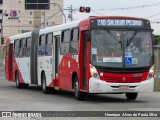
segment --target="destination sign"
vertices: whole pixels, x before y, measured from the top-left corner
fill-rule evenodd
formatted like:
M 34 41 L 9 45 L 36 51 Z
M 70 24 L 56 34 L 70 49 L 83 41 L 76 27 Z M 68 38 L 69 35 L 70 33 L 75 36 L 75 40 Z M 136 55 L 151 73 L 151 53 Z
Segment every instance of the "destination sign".
M 97 24 L 96 22 L 97 26 L 131 26 L 134 27 L 132 26 L 138 27 L 142 27 L 143 25 L 143 21 L 141 20 L 132 20 L 118 19 L 98 19 L 96 20 Z
M 147 20 L 141 19 L 143 20 L 139 19 L 125 18 L 94 18 L 89 22 L 91 22 L 91 26 L 92 30 L 94 28 L 112 28 L 117 29 L 122 28 L 126 29 L 124 28 L 131 29 L 129 28 L 140 29 L 149 30 L 151 29 L 150 22 Z

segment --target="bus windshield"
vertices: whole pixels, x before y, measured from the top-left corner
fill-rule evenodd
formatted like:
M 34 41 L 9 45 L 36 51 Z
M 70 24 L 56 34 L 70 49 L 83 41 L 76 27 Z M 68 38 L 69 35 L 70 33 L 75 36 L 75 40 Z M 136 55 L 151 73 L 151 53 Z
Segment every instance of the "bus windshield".
M 104 67 L 119 68 L 133 68 L 144 67 L 148 67 L 152 65 L 152 60 L 153 54 L 151 36 L 151 31 L 135 30 L 116 30 L 100 29 L 96 29 L 91 31 L 91 63 L 96 66 Z

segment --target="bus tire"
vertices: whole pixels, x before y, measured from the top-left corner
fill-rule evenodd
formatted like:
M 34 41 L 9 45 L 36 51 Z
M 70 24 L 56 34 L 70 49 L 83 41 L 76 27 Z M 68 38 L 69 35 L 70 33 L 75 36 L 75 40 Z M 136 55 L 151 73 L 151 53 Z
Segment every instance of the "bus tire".
M 22 84 L 22 88 L 23 88 L 27 89 L 29 86 L 29 84 Z
M 86 94 L 83 92 L 79 91 L 79 85 L 78 80 L 78 76 L 76 76 L 74 80 L 74 95 L 77 101 L 78 100 L 84 100 Z
M 125 93 L 127 100 L 135 100 L 137 98 L 138 94 L 139 93 Z
M 16 87 L 19 89 L 22 88 L 22 85 L 19 81 L 19 76 L 17 72 L 16 73 L 15 79 L 16 83 Z
M 41 83 L 42 87 L 42 91 L 45 95 L 46 94 L 50 93 L 50 91 L 48 87 L 46 85 L 46 77 L 44 73 L 43 74 L 41 80 L 42 78 L 42 85 Z

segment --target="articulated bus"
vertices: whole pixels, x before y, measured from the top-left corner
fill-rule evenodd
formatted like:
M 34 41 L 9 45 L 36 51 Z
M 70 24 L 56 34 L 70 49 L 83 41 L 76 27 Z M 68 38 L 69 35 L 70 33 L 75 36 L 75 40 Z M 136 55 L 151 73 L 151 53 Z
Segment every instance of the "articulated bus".
M 132 17 L 116 16 L 96 16 L 73 22 L 59 25 L 22 34 L 9 37 L 7 41 L 5 63 L 5 67 L 6 79 L 9 81 L 15 81 L 17 88 L 26 88 L 32 84 L 41 86 L 43 93 L 48 93 L 52 88 L 54 93 L 57 90 L 68 90 L 73 92 L 77 100 L 83 100 L 86 94 L 120 94 L 124 93 L 128 100 L 135 100 L 139 92 L 153 92 L 153 82 L 154 84 L 153 73 L 154 66 L 153 39 L 152 31 L 149 20 L 145 19 Z

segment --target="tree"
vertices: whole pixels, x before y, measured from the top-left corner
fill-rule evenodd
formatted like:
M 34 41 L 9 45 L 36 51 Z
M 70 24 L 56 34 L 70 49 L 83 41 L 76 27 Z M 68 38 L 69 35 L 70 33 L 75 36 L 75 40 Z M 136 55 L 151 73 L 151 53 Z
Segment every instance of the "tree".
M 156 40 L 159 44 L 160 41 L 160 35 L 156 37 Z

